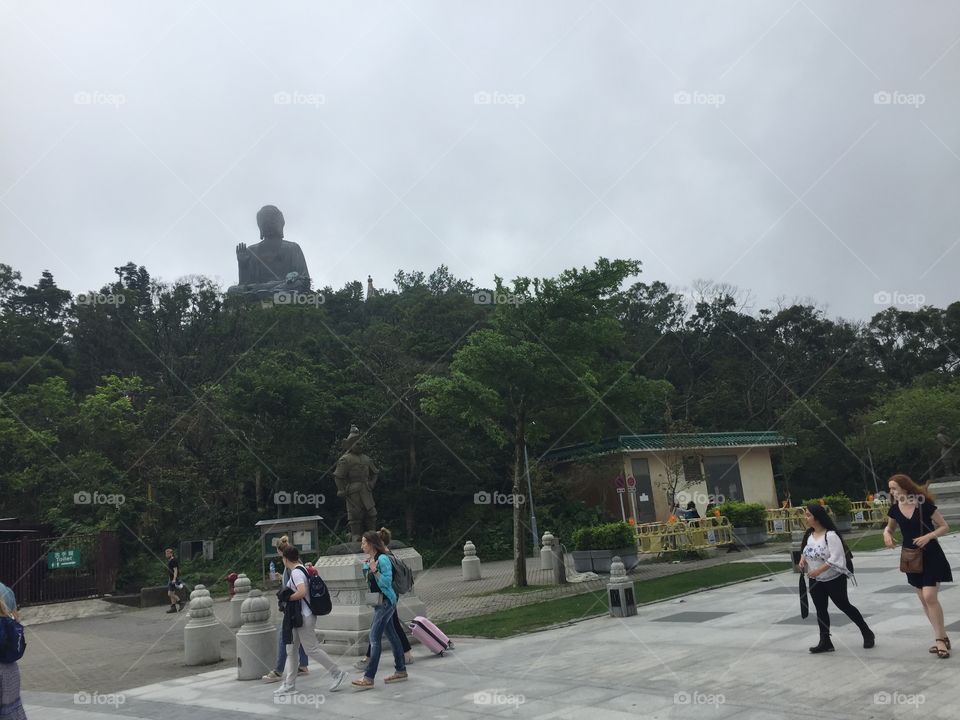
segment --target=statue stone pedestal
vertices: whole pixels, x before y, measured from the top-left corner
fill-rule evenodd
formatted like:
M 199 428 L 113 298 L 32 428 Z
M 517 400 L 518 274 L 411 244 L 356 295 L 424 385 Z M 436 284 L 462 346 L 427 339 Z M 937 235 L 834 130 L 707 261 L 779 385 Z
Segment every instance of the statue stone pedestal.
M 927 487 L 936 497 L 935 503 L 946 521 L 951 525 L 956 525 L 960 520 L 960 476 L 954 475 L 931 479 Z
M 321 555 L 314 565 L 327 585 L 333 601 L 333 608 L 330 614 L 316 618 L 316 634 L 328 652 L 361 657 L 365 655 L 374 610 L 364 602 L 368 588 L 362 572 L 362 563 L 366 555 L 359 553 L 338 555 Z M 416 596 L 416 584 L 414 592 L 401 596 L 397 605 L 401 623 L 405 626 L 413 617 L 426 614 L 425 604 Z M 417 576 L 423 569 L 422 557 L 414 548 L 401 548 L 393 551 L 396 557 L 404 561 Z M 390 645 L 385 634 L 384 645 Z

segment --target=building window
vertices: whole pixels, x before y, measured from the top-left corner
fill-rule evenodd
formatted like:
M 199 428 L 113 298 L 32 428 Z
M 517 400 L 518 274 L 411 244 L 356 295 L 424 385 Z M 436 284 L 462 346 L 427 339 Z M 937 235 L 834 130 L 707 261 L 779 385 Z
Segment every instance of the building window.
M 709 493 L 718 496 L 722 496 L 726 500 L 744 501 L 743 489 L 737 455 L 723 455 L 721 456 L 707 456 L 702 459 L 706 476 L 706 482 Z

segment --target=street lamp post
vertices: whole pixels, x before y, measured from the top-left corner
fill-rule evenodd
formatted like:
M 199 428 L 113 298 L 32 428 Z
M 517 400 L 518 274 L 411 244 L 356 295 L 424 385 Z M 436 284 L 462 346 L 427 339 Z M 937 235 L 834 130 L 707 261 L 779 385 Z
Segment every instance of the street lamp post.
M 871 452 L 867 430 L 865 425 L 864 431 L 866 448 L 867 450 L 871 473 L 875 489 L 875 497 L 879 495 L 878 483 Z M 874 426 L 886 424 L 889 421 L 883 420 L 877 420 L 870 425 Z

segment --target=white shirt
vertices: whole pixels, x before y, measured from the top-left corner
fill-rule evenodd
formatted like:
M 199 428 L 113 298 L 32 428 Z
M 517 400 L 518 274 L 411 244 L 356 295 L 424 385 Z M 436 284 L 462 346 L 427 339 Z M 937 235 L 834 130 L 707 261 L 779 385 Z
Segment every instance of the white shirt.
M 303 569 L 298 567 L 290 571 L 290 577 L 286 586 L 296 591 L 298 583 L 303 583 L 308 594 L 310 588 L 307 586 L 308 578 Z M 304 617 L 312 616 L 313 614 L 307 600 L 307 594 L 300 600 L 301 606 L 301 611 Z
M 814 580 L 824 582 L 835 579 L 842 574 L 847 575 L 851 574 L 847 571 L 845 554 L 842 543 L 838 535 L 832 531 L 827 531 L 825 535 L 818 538 L 811 534 L 803 551 L 803 555 L 807 562 L 807 568 L 808 574 L 826 565 L 830 567 L 818 576 Z

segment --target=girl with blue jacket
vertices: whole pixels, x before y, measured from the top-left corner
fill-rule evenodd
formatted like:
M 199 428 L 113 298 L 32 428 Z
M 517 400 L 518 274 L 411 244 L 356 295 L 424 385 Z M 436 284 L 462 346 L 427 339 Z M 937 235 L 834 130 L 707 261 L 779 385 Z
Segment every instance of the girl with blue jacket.
M 394 655 L 395 673 L 385 678 L 384 683 L 392 683 L 404 681 L 408 678 L 401 642 L 393 625 L 393 617 L 396 611 L 397 596 L 392 586 L 392 567 L 389 556 L 380 536 L 375 531 L 367 531 L 362 535 L 361 550 L 369 557 L 363 564 L 363 570 L 371 592 L 379 593 L 381 597 L 380 602 L 375 606 L 373 620 L 369 636 L 370 646 L 370 656 L 363 677 L 353 681 L 352 685 L 359 690 L 365 690 L 373 687 L 382 649 L 382 639 L 385 632 L 389 641 Z

